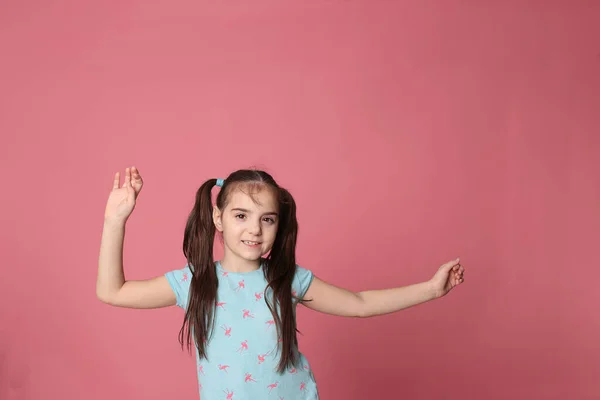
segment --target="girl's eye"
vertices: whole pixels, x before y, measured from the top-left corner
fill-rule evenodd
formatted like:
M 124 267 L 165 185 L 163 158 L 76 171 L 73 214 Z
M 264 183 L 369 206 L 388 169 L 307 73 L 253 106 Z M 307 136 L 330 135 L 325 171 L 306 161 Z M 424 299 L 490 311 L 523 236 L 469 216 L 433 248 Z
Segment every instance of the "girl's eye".
M 267 217 L 268 218 L 264 218 L 264 222 L 265 221 L 272 224 L 273 223 L 275 223 L 275 220 L 273 218 Z M 241 219 L 245 219 L 246 216 L 243 214 L 238 214 L 234 216 L 236 217 L 235 218 Z

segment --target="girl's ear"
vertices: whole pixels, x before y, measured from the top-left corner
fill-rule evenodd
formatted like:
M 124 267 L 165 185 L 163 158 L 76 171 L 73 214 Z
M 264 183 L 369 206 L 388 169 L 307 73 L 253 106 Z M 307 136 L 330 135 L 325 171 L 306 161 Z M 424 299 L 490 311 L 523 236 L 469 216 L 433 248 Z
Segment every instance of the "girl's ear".
M 219 232 L 223 232 L 222 223 L 222 214 L 220 210 L 215 206 L 213 208 L 213 221 L 216 228 Z

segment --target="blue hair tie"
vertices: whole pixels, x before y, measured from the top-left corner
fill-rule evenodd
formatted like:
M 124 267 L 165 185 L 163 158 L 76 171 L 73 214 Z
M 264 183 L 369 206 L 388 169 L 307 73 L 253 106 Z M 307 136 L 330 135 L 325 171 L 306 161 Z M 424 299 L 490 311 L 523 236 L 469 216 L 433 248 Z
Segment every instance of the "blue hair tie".
M 216 185 L 220 187 L 222 187 L 224 184 L 224 180 L 219 178 L 220 179 L 217 179 Z

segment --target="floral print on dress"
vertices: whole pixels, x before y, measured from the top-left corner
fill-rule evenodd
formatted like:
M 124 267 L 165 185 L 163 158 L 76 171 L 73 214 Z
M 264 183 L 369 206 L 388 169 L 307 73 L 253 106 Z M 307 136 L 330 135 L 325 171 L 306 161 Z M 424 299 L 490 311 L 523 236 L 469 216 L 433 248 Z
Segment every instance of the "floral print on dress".
M 219 283 L 215 308 L 214 332 L 206 343 L 207 359 L 199 359 L 196 351 L 198 384 L 200 400 L 210 399 L 239 400 L 245 399 L 304 400 L 319 400 L 317 387 L 307 359 L 297 349 L 299 356 L 299 363 L 280 374 L 277 370 L 281 349 L 281 340 L 278 336 L 274 318 L 265 301 L 271 301 L 271 290 L 267 288 L 267 284 L 262 268 L 248 273 L 234 273 L 223 269 L 218 260 L 215 264 Z M 185 311 L 189 300 L 189 289 L 193 274 L 187 265 L 182 269 L 170 271 L 165 275 L 177 298 L 177 305 Z M 297 266 L 291 289 L 293 296 L 302 298 L 313 279 L 313 272 Z M 293 300 L 294 308 L 298 301 Z

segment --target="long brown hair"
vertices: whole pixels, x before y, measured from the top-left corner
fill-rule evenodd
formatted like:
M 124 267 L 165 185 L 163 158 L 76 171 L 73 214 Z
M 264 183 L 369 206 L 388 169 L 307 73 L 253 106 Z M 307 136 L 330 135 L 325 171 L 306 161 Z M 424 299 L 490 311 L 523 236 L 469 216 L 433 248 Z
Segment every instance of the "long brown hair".
M 298 231 L 295 201 L 289 192 L 277 184 L 271 175 L 261 170 L 244 170 L 233 171 L 226 179 L 216 198 L 216 206 L 221 210 L 225 210 L 230 192 L 241 184 L 250 186 L 263 185 L 271 187 L 278 194 L 279 212 L 279 222 L 276 237 L 272 248 L 267 257 L 262 259 L 265 278 L 268 283 L 264 299 L 274 318 L 280 343 L 281 355 L 277 371 L 282 372 L 296 364 L 298 360 L 297 347 L 298 343 L 296 334 L 297 330 L 294 312 L 293 299 L 299 300 L 292 295 L 292 283 L 296 269 L 295 251 Z M 217 179 L 209 179 L 198 189 L 194 206 L 188 218 L 184 234 L 183 251 L 193 276 L 190 281 L 189 299 L 182 327 L 179 334 L 179 340 L 183 349 L 184 337 L 190 352 L 193 334 L 200 358 L 207 358 L 206 346 L 214 327 L 215 310 L 217 298 L 218 280 L 213 257 L 213 248 L 216 229 L 213 222 L 212 189 L 217 183 Z M 271 288 L 272 300 L 266 295 Z

